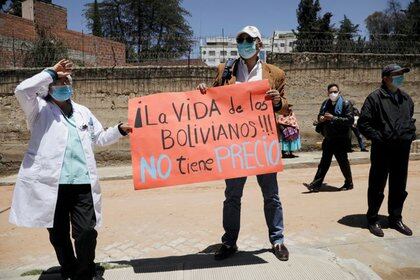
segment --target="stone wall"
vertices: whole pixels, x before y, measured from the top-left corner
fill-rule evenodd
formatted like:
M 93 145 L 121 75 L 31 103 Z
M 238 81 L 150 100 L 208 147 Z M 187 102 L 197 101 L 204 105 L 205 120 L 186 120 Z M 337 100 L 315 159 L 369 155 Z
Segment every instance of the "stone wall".
M 104 126 L 110 126 L 116 123 L 127 119 L 127 102 L 130 97 L 139 96 L 161 92 L 175 92 L 195 89 L 196 85 L 201 82 L 206 82 L 210 84 L 215 74 L 215 69 L 208 67 L 163 67 L 146 66 L 142 67 L 84 68 L 74 70 L 74 80 L 75 100 L 91 109 Z M 316 142 L 321 140 L 320 136 L 313 131 L 312 123 L 315 119 L 322 101 L 327 98 L 326 89 L 327 84 L 334 82 L 339 84 L 344 97 L 354 100 L 359 108 L 368 94 L 378 87 L 380 83 L 380 70 L 379 65 L 372 67 L 357 67 L 357 63 L 352 67 L 337 67 L 337 64 L 326 67 L 323 61 L 319 66 L 295 62 L 286 66 L 284 61 L 290 58 L 289 54 L 274 62 L 286 70 L 287 80 L 286 92 L 300 123 L 303 148 L 308 149 L 316 147 Z M 13 94 L 14 89 L 19 82 L 42 69 L 6 69 L 0 71 L 0 174 L 16 170 L 22 158 L 29 136 L 22 113 Z M 99 149 L 96 155 L 97 159 L 100 163 L 117 164 L 122 161 L 129 162 L 130 158 L 128 139 L 124 139 L 111 147 Z M 412 70 L 406 77 L 404 87 L 416 103 L 415 118 L 420 119 L 420 76 L 418 63 L 420 56 L 412 56 L 410 64 L 403 63 L 411 66 Z M 290 56 L 295 60 L 304 61 L 305 55 Z M 382 57 L 382 63 L 399 62 L 398 60 L 386 60 Z M 361 62 L 372 58 L 368 56 L 358 58 Z M 318 58 L 310 57 L 310 62 L 317 58 L 321 62 L 321 54 Z

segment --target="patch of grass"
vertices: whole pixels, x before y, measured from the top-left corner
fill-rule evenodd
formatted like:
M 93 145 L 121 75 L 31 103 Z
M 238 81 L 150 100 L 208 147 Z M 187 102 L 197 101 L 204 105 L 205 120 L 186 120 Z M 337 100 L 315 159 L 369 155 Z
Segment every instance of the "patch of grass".
M 130 265 L 124 264 L 105 263 L 100 263 L 100 266 L 103 267 L 104 270 L 116 269 L 123 268 L 131 267 Z
M 40 275 L 44 272 L 43 271 L 42 269 L 34 269 L 23 273 L 20 275 L 21 277 L 25 276 L 29 276 Z

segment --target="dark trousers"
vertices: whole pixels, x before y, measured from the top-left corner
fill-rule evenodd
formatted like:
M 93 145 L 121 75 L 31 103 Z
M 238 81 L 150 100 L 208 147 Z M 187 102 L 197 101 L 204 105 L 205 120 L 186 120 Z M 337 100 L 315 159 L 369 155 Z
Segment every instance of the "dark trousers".
M 362 136 L 358 128 L 352 126 L 352 128 L 351 128 L 353 132 L 357 139 L 359 147 L 361 150 L 365 150 L 366 147 Z
M 341 171 L 345 179 L 345 184 L 349 185 L 353 185 L 352 179 L 352 175 L 350 165 L 348 158 L 349 143 L 349 139 L 324 139 L 322 145 L 322 157 L 320 163 L 319 163 L 317 172 L 314 178 L 313 183 L 315 187 L 321 187 L 323 183 L 325 177 L 330 167 L 333 155 L 335 157 L 339 165 Z
M 411 144 L 411 141 L 399 141 L 401 142 L 389 143 L 373 143 L 371 149 L 371 166 L 369 175 L 368 198 L 368 207 L 367 218 L 370 223 L 376 222 L 378 219 L 378 213 L 384 198 L 384 190 L 388 176 L 389 178 L 389 190 L 388 205 L 389 221 L 394 222 L 402 219 L 402 211 L 404 202 L 407 196 L 406 188 L 408 168 L 409 156 Z
M 265 174 L 257 175 L 257 180 L 262 190 L 264 201 L 264 210 L 266 222 L 269 230 L 269 239 L 272 244 L 279 244 L 283 243 L 283 213 L 278 191 L 278 186 L 276 173 L 271 173 L 269 174 Z M 225 233 L 222 237 L 222 242 L 227 245 L 232 246 L 236 244 L 238 238 L 240 226 L 241 199 L 243 192 L 243 190 L 247 177 L 240 177 L 242 178 L 227 179 L 226 182 L 225 198 L 223 210 L 223 225 Z
M 72 279 L 91 279 L 95 272 L 95 266 L 94 262 L 97 233 L 95 229 L 96 220 L 90 185 L 59 185 L 58 196 L 54 219 L 54 227 L 48 229 L 49 233 L 50 241 L 54 248 L 61 268 L 63 278 L 72 277 Z M 76 258 L 74 253 L 72 243 L 70 237 L 70 223 L 71 225 L 71 231 L 75 246 Z

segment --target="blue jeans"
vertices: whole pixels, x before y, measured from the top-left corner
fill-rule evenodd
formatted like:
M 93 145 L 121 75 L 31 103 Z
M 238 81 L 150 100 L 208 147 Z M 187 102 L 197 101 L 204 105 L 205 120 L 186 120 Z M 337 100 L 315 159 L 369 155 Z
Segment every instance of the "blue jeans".
M 266 222 L 269 230 L 269 240 L 273 245 L 283 243 L 284 238 L 283 233 L 284 228 L 283 223 L 283 213 L 278 191 L 278 186 L 276 173 L 257 175 L 257 179 L 262 191 L 264 199 L 264 210 Z M 223 225 L 225 233 L 222 237 L 222 243 L 231 246 L 235 245 L 238 238 L 240 227 L 241 198 L 243 193 L 243 190 L 247 177 L 240 177 L 242 178 L 227 179 L 226 182 L 225 198 L 223 210 Z

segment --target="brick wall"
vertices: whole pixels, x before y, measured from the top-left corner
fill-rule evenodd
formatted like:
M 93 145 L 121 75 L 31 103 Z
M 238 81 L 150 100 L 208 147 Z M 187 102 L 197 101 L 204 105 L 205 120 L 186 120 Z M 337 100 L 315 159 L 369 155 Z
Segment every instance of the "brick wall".
M 50 28 L 62 30 L 67 30 L 67 10 L 60 6 L 43 2 L 33 1 L 34 13 L 34 20 L 35 24 L 45 28 Z M 33 0 L 28 0 L 31 1 Z
M 22 66 L 26 51 L 32 44 L 36 40 L 37 36 L 35 29 L 36 24 L 44 28 L 47 28 L 61 40 L 69 48 L 69 57 L 77 63 L 81 65 L 90 66 L 104 66 L 125 65 L 125 45 L 114 41 L 90 35 L 85 34 L 67 29 L 67 12 L 65 8 L 55 5 L 36 1 L 28 0 L 23 3 L 24 12 L 23 15 L 29 19 L 22 18 L 0 12 L 0 68 L 6 68 Z M 29 14 L 32 11 L 33 15 Z
M 18 40 L 30 41 L 34 41 L 37 37 L 35 29 L 35 26 L 33 22 L 29 20 L 4 13 L 0 13 L 0 35 L 5 37 L 14 38 Z

